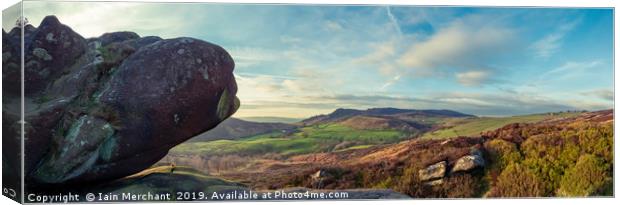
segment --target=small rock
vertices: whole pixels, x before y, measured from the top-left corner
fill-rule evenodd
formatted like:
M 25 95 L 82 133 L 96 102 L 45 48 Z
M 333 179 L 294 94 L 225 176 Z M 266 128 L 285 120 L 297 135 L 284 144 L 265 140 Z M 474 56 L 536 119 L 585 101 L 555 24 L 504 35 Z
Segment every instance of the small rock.
M 315 173 L 310 176 L 312 180 L 312 186 L 315 188 L 320 189 L 324 188 L 325 184 L 325 180 L 326 182 L 331 176 L 328 172 L 322 169 L 320 169 Z
M 425 183 L 424 184 L 428 186 L 435 186 L 443 184 L 443 179 L 438 179 L 430 181 L 429 181 Z
M 447 165 L 446 161 L 441 161 L 441 162 L 434 164 L 423 169 L 419 170 L 419 177 L 421 181 L 427 181 L 429 180 L 442 178 L 445 176 Z
M 313 179 L 317 179 L 322 178 L 328 176 L 328 175 L 325 171 L 321 169 L 322 170 L 319 170 L 314 174 L 311 175 L 312 180 Z
M 449 139 L 447 140 L 446 140 L 440 143 L 441 146 L 442 144 L 442 146 L 447 144 L 452 141 Z
M 468 171 L 472 170 L 476 168 L 483 167 L 485 166 L 485 162 L 481 155 L 473 154 L 475 155 L 467 155 L 462 157 L 457 160 L 452 170 L 453 174 L 455 172 L 464 171 Z

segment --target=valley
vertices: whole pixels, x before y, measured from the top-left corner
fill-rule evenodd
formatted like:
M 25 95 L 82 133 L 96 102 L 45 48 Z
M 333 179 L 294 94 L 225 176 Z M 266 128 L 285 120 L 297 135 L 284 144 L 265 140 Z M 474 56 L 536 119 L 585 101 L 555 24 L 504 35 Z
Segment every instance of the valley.
M 472 197 L 513 195 L 495 193 L 493 187 L 508 165 L 504 162 L 499 163 L 493 146 L 501 146 L 501 153 L 512 146 L 523 149 L 536 135 L 531 132 L 542 132 L 538 135 L 562 136 L 569 132 L 585 133 L 576 136 L 591 135 L 590 128 L 597 132 L 603 132 L 603 136 L 592 136 L 597 140 L 604 140 L 596 144 L 599 153 L 607 150 L 611 144 L 613 111 L 547 113 L 506 117 L 479 117 L 455 112 L 407 110 L 388 108 L 377 108 L 363 111 L 339 109 L 327 115 L 318 116 L 293 124 L 287 129 L 279 129 L 236 138 L 183 143 L 172 149 L 166 157 L 160 161 L 160 165 L 173 164 L 192 167 L 210 175 L 244 184 L 253 189 L 266 190 L 296 187 L 304 187 L 318 189 L 357 189 L 362 188 L 389 189 L 415 197 Z M 444 178 L 433 178 L 436 182 L 419 180 L 418 171 L 443 160 L 447 167 L 453 167 L 462 157 L 467 156 L 473 150 L 478 150 L 486 161 L 487 166 L 453 174 L 443 174 Z M 586 144 L 580 144 L 578 153 L 573 155 L 566 166 L 557 171 L 563 173 L 582 156 L 594 151 L 583 148 Z M 556 176 L 550 188 L 541 188 L 541 196 L 560 196 L 559 187 L 560 179 Z M 528 150 L 517 150 L 519 163 L 527 163 L 532 167 L 544 165 L 540 159 L 525 160 Z M 457 194 L 446 192 L 458 186 L 471 191 Z M 319 186 L 313 175 L 326 175 Z M 514 134 L 515 129 L 522 130 Z M 527 197 L 533 193 L 524 193 Z M 602 160 L 605 164 L 611 161 Z

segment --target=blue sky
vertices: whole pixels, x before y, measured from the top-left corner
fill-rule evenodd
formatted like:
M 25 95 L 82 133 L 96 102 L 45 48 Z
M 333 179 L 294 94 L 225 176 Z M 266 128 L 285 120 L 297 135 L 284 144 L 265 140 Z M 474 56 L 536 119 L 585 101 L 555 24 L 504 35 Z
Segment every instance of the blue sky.
M 327 6 L 183 4 L 97 3 L 65 2 L 24 2 L 25 14 L 36 26 L 45 15 L 54 14 L 63 22 L 86 37 L 98 36 L 105 32 L 129 30 L 144 36 L 155 35 L 167 38 L 186 36 L 202 39 L 220 45 L 230 52 L 236 64 L 235 73 L 242 105 L 236 117 L 271 116 L 300 118 L 330 112 L 339 107 L 353 108 L 390 107 L 425 109 L 450 109 L 476 115 L 503 116 L 575 109 L 597 110 L 611 108 L 613 103 L 613 11 L 609 9 L 514 8 L 379 6 Z

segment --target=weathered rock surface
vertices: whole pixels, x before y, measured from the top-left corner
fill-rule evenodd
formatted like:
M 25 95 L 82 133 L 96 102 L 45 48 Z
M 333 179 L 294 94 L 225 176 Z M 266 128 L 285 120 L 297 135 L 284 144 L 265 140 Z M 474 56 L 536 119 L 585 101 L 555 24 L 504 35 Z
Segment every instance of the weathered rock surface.
M 221 47 L 201 40 L 190 38 L 162 39 L 158 37 L 141 37 L 132 32 L 107 33 L 98 38 L 85 39 L 62 23 L 55 16 L 47 16 L 37 28 L 28 25 L 25 29 L 26 60 L 25 71 L 26 78 L 25 115 L 26 145 L 25 170 L 27 183 L 36 186 L 63 184 L 82 184 L 119 178 L 144 170 L 162 158 L 173 146 L 213 128 L 235 112 L 240 104 L 236 96 L 237 88 L 233 74 L 234 62 L 228 53 Z M 3 76 L 5 97 L 3 104 L 3 135 L 18 138 L 19 102 L 19 44 L 16 40 L 20 34 L 13 31 L 3 34 Z M 8 141 L 5 145 L 19 147 L 18 141 Z
M 451 166 L 450 172 L 447 173 L 448 167 L 448 161 L 442 161 L 419 170 L 419 179 L 427 185 L 433 186 L 443 184 L 443 178 L 448 174 L 450 175 L 454 174 L 458 172 L 468 172 L 478 168 L 483 168 L 485 165 L 485 161 L 480 150 L 476 148 L 471 148 L 469 154 L 450 162 Z M 441 145 L 445 145 L 448 141 L 440 142 Z
M 441 161 L 441 162 L 431 165 L 423 169 L 419 170 L 419 179 L 422 181 L 427 181 L 429 180 L 442 178 L 446 175 L 447 165 L 446 161 Z
M 29 38 L 24 38 L 24 44 L 26 49 L 24 58 L 25 66 L 24 70 L 25 74 L 25 92 L 29 94 L 38 92 L 42 92 L 48 82 L 57 77 L 66 69 L 73 65 L 76 59 L 80 57 L 85 51 L 87 47 L 86 40 L 67 26 L 60 23 L 60 22 L 55 16 L 49 16 L 44 18 L 39 27 L 30 31 Z
M 467 155 L 460 158 L 456 161 L 451 171 L 453 173 L 463 171 L 469 171 L 478 168 L 484 167 L 485 163 L 484 158 L 480 155 L 474 154 L 472 155 Z
M 99 41 L 101 44 L 101 46 L 105 46 L 112 43 L 117 42 L 121 42 L 129 40 L 136 39 L 140 38 L 140 36 L 134 32 L 126 31 L 122 31 L 120 32 L 104 33 L 99 37 L 95 39 L 89 39 L 89 41 Z

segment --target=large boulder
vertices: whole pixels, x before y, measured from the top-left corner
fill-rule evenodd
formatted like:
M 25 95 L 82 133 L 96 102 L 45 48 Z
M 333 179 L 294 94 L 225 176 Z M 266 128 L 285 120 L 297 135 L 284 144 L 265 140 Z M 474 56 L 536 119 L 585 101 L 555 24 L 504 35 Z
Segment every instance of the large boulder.
M 419 179 L 422 181 L 427 181 L 435 179 L 439 179 L 444 177 L 446 173 L 447 167 L 447 162 L 445 161 L 441 161 L 441 162 L 431 165 L 423 169 L 419 170 Z
M 45 18 L 38 29 L 29 25 L 26 56 L 25 135 L 25 170 L 27 184 L 32 188 L 65 185 L 82 185 L 94 182 L 102 182 L 127 176 L 148 168 L 165 156 L 170 148 L 215 127 L 234 113 L 240 104 L 236 96 L 237 89 L 233 73 L 234 63 L 230 55 L 221 47 L 201 40 L 190 38 L 162 39 L 158 37 L 140 37 L 131 32 L 111 33 L 87 41 L 68 27 L 60 23 L 56 17 L 50 16 Z M 3 100 L 3 126 L 3 139 L 18 139 L 20 126 L 18 126 L 20 98 L 11 87 L 3 87 L 3 91 L 10 90 Z M 15 52 L 19 44 L 12 42 L 20 32 L 3 32 L 3 55 L 10 58 L 3 60 L 3 67 L 11 67 L 15 62 Z M 3 70 L 3 78 L 19 82 L 12 71 Z M 19 147 L 18 141 L 8 141 L 7 146 Z

